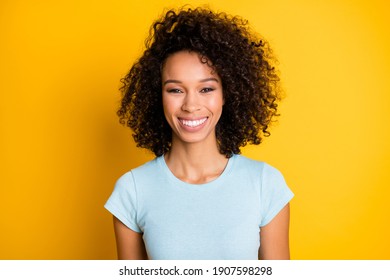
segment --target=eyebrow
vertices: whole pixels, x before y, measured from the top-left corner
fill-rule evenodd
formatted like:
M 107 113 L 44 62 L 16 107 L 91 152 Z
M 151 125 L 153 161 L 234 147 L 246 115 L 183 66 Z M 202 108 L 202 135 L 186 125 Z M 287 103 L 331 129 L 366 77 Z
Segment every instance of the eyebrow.
M 169 83 L 177 83 L 181 84 L 182 82 L 183 81 L 170 79 L 165 81 L 164 80 L 163 85 L 165 85 Z M 219 80 L 215 78 L 207 78 L 205 79 L 199 80 L 199 82 L 203 82 L 214 81 L 218 83 L 219 83 Z

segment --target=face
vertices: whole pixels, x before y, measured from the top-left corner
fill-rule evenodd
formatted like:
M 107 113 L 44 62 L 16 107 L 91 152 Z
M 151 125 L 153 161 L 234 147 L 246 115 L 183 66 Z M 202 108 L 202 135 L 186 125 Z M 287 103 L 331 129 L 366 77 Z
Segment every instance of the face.
M 162 69 L 162 97 L 164 113 L 167 121 L 172 129 L 172 143 L 179 141 L 186 143 L 210 143 L 212 146 L 216 144 L 215 128 L 222 113 L 223 99 L 222 85 L 219 77 L 208 65 L 201 62 L 198 54 L 194 52 L 180 51 L 168 57 Z

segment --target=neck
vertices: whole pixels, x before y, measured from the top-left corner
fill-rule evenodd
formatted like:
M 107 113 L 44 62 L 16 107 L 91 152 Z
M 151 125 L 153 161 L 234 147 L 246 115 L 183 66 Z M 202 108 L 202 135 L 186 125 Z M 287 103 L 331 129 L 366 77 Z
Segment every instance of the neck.
M 222 173 L 226 166 L 228 160 L 224 155 L 219 152 L 217 145 L 203 145 L 199 143 L 195 144 L 182 143 L 178 142 L 178 143 L 173 142 L 171 150 L 165 155 L 165 160 L 169 168 L 174 175 L 181 180 L 189 183 L 198 184 L 206 183 L 215 179 Z

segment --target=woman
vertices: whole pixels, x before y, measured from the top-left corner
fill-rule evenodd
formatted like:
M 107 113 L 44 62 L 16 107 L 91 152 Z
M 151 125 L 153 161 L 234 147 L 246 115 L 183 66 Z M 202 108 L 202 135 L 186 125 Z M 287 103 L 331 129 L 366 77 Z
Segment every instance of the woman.
M 278 77 L 272 63 L 271 51 L 266 43 L 249 32 L 246 20 L 200 8 L 169 11 L 159 20 L 155 22 L 146 43 L 146 50 L 124 79 L 123 98 L 118 114 L 122 123 L 126 123 L 134 132 L 133 136 L 138 146 L 151 150 L 156 155 L 155 159 L 125 174 L 117 181 L 114 191 L 105 206 L 114 216 L 114 225 L 119 259 L 289 259 L 288 231 L 289 227 L 289 202 L 293 196 L 279 171 L 265 163 L 252 160 L 239 155 L 241 147 L 248 143 L 259 144 L 264 136 L 269 136 L 268 126 L 277 113 L 278 89 Z

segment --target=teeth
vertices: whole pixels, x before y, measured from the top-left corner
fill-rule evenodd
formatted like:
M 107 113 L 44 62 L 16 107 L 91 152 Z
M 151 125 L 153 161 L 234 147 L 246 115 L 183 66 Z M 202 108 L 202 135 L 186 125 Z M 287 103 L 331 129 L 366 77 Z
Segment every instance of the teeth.
M 204 123 L 207 119 L 208 118 L 202 118 L 204 119 L 196 120 L 192 120 L 194 121 L 189 120 L 185 120 L 181 119 L 180 121 L 185 125 L 191 127 L 195 127 L 200 125 Z

